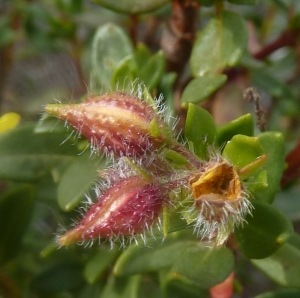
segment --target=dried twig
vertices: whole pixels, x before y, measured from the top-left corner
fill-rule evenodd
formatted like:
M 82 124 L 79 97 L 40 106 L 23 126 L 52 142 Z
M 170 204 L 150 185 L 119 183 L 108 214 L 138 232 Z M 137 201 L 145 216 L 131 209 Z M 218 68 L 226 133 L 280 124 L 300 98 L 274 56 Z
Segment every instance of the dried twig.
M 259 128 L 261 132 L 265 131 L 266 122 L 265 111 L 261 108 L 260 103 L 260 96 L 254 88 L 250 87 L 245 90 L 243 95 L 246 100 L 250 102 L 254 102 L 254 111 L 257 117 L 257 125 Z

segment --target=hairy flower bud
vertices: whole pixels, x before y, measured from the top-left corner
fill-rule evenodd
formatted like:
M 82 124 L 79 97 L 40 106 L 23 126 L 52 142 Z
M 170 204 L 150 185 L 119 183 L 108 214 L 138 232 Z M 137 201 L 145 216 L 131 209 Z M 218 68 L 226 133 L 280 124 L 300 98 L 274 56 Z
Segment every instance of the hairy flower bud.
M 117 156 L 141 156 L 146 152 L 159 147 L 166 142 L 166 138 L 162 131 L 166 132 L 168 128 L 167 124 L 160 118 L 153 107 L 140 99 L 131 95 L 119 93 L 107 94 L 102 96 L 90 97 L 82 103 L 78 104 L 51 104 L 46 106 L 45 110 L 50 114 L 64 120 L 87 138 L 95 149 L 99 149 L 109 153 L 113 153 Z
M 133 236 L 136 234 L 142 233 L 150 227 L 158 217 L 161 208 L 165 199 L 164 193 L 160 188 L 160 186 L 148 181 L 148 180 L 139 176 L 130 176 L 130 177 L 119 180 L 109 188 L 98 198 L 98 202 L 93 204 L 76 227 L 69 231 L 58 239 L 59 244 L 63 246 L 76 242 L 96 239 L 100 237 L 111 240 L 120 236 Z

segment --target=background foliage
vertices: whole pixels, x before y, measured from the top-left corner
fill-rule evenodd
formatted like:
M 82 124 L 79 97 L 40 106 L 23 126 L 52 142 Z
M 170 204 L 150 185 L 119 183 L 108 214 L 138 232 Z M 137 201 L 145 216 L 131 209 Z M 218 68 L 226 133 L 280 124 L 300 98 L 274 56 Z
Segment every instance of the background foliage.
M 299 131 L 300 92 L 299 83 L 299 65 L 300 2 L 295 0 L 227 0 L 170 1 L 164 0 L 124 1 L 104 0 L 88 1 L 78 0 L 34 1 L 15 0 L 0 2 L 0 107 L 1 111 L 0 130 L 0 297 L 117 297 L 210 297 L 210 288 L 222 282 L 231 272 L 235 272 L 234 287 L 235 297 L 300 297 L 299 179 L 300 154 Z M 61 123 L 41 115 L 44 104 L 54 102 L 53 98 L 63 102 L 78 101 L 88 94 L 101 93 L 118 89 L 129 90 L 137 78 L 144 83 L 153 95 L 163 94 L 165 104 L 180 118 L 179 125 L 187 138 L 192 141 L 199 156 L 205 157 L 207 144 L 216 141 L 219 146 L 230 140 L 222 154 L 240 166 L 249 164 L 264 152 L 270 157 L 251 182 L 255 196 L 253 217 L 246 218 L 249 224 L 237 230 L 225 247 L 215 250 L 200 246 L 190 229 L 182 229 L 169 235 L 164 242 L 149 240 L 149 247 L 132 245 L 124 251 L 105 243 L 87 248 L 75 245 L 57 250 L 54 236 L 78 217 L 77 211 L 86 194 L 90 194 L 103 160 L 99 157 L 90 158 L 88 152 L 83 152 L 87 141 L 72 136 Z M 261 96 L 261 101 L 250 102 L 243 98 L 243 91 L 250 86 L 255 87 Z

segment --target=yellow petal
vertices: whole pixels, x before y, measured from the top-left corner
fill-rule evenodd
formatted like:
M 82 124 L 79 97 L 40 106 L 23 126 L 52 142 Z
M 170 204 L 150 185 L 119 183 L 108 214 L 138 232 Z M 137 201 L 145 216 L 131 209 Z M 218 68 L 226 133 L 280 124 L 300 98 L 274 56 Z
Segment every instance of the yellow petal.
M 12 129 L 17 126 L 21 118 L 19 114 L 12 112 L 10 112 L 5 114 L 1 117 L 0 118 L 0 133 L 2 133 L 8 130 Z

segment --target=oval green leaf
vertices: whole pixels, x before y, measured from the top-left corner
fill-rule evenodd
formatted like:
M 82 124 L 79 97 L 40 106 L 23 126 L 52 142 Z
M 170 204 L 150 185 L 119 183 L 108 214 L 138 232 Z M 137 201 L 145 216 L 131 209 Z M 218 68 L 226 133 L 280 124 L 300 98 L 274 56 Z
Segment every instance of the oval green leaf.
M 74 156 L 78 153 L 77 149 L 72 142 L 68 140 L 62 144 L 63 141 L 67 139 L 67 135 L 65 133 L 35 133 L 33 124 L 21 126 L 6 132 L 0 135 L 0 178 L 24 182 L 31 182 L 36 181 L 49 172 L 53 174 L 59 173 L 63 167 L 73 160 Z
M 208 289 L 217 284 L 218 284 L 226 279 L 232 271 L 234 267 L 234 257 L 231 251 L 225 247 L 217 248 L 219 249 L 205 247 L 195 242 L 193 245 L 189 245 L 180 255 L 180 257 L 176 259 L 167 276 L 167 279 L 172 280 L 176 280 L 188 285 L 194 286 L 200 289 Z
M 57 194 L 58 198 L 58 203 L 62 210 L 67 211 L 71 211 L 81 201 L 91 188 L 97 177 L 97 171 L 101 166 L 99 159 L 91 157 L 89 152 L 85 152 L 85 153 L 77 157 L 69 166 L 64 173 L 58 186 Z
M 278 190 L 280 186 L 280 182 L 284 168 L 285 162 L 285 146 L 283 137 L 281 133 L 277 132 L 265 132 L 258 135 L 259 141 L 268 157 L 267 161 L 264 164 L 261 168 L 262 170 L 266 170 L 267 172 L 268 187 L 262 190 L 256 194 L 255 198 L 262 201 L 269 202 L 269 203 L 273 201 Z
M 264 154 L 264 150 L 257 137 L 250 137 L 243 135 L 235 135 L 226 145 L 223 151 L 223 156 L 234 164 L 239 168 L 242 168 L 248 165 Z
M 269 292 L 267 292 L 254 297 L 255 298 L 299 298 L 300 296 L 300 290 L 294 289 L 280 289 L 275 291 Z
M 84 275 L 86 280 L 91 284 L 97 281 L 100 276 L 108 267 L 120 252 L 116 249 L 110 250 L 103 248 L 105 249 L 100 249 L 100 251 L 86 262 L 84 270 Z
M 220 18 L 215 18 L 211 20 L 200 34 L 196 40 L 192 50 L 190 62 L 191 70 L 194 77 L 202 76 L 208 73 L 214 74 L 219 73 L 227 66 L 233 66 L 238 62 L 246 47 L 248 39 L 246 24 L 242 17 L 237 14 L 232 12 L 224 11 Z
M 193 147 L 196 155 L 197 155 L 201 158 L 207 158 L 207 146 L 214 143 L 216 137 L 217 131 L 216 126 L 212 117 L 206 110 L 191 103 L 189 103 L 185 127 L 185 135 L 186 137 Z
M 235 135 L 240 134 L 248 136 L 253 136 L 254 134 L 254 122 L 253 118 L 251 114 L 246 114 L 225 124 L 225 125 L 220 126 L 217 131 L 217 143 L 220 147 L 221 146 L 225 144 L 232 139 Z
M 246 222 L 242 227 L 238 227 L 235 232 L 236 238 L 240 249 L 244 255 L 251 259 L 260 259 L 268 257 L 281 247 L 293 233 L 293 226 L 290 220 L 275 208 L 269 204 L 259 201 L 253 201 L 252 203 L 254 207 L 252 214 L 250 214 L 245 218 Z
M 130 14 L 136 14 L 148 12 L 152 11 L 162 6 L 168 2 L 168 0 L 142 0 L 144 1 L 136 0 L 119 1 L 111 0 L 92 0 L 95 2 L 109 9 L 120 12 Z
M 139 71 L 138 75 L 140 79 L 145 85 L 149 90 L 153 90 L 156 87 L 160 80 L 165 70 L 165 66 L 166 60 L 163 51 L 158 51 L 158 52 L 150 57 L 145 64 Z
M 84 280 L 82 276 L 82 269 L 81 265 L 74 263 L 68 262 L 60 263 L 53 266 L 45 270 L 38 275 L 36 277 L 32 282 L 31 286 L 36 292 L 46 294 L 70 290 L 74 290 L 80 288 L 84 284 Z
M 270 278 L 280 285 L 287 287 L 291 287 L 300 288 L 300 254 L 299 245 L 297 248 L 289 243 L 286 243 L 272 255 L 264 259 L 258 260 L 252 260 L 252 262 L 258 269 L 266 274 Z
M 205 76 L 195 78 L 191 81 L 189 83 L 184 90 L 181 99 L 181 103 L 183 107 L 187 106 L 188 103 L 192 103 L 197 104 L 206 99 L 217 90 L 225 83 L 227 79 L 226 75 L 221 74 L 219 75 L 203 75 Z
M 139 246 L 133 245 L 126 249 L 124 253 L 121 254 L 116 263 L 114 269 L 114 274 L 119 276 L 136 274 L 138 273 L 153 272 L 158 271 L 171 266 L 185 249 L 190 245 L 194 245 L 195 241 L 183 241 L 179 238 L 182 233 L 176 233 L 172 234 L 169 234 L 163 243 L 157 242 L 152 242 L 149 247 L 143 246 Z
M 23 236 L 30 221 L 34 207 L 35 191 L 33 187 L 28 185 L 21 185 L 6 194 L 0 201 L 0 224 L 1 228 L 0 239 L 0 262 L 2 263 L 7 261 L 16 256 L 20 248 L 22 241 Z
M 104 88 L 109 90 L 112 76 L 113 73 L 123 59 L 128 56 L 133 55 L 133 46 L 130 39 L 126 34 L 123 29 L 113 24 L 108 24 L 101 27 L 97 30 L 92 44 L 91 61 L 92 68 L 91 71 L 90 89 L 94 91 L 99 91 L 98 89 Z

